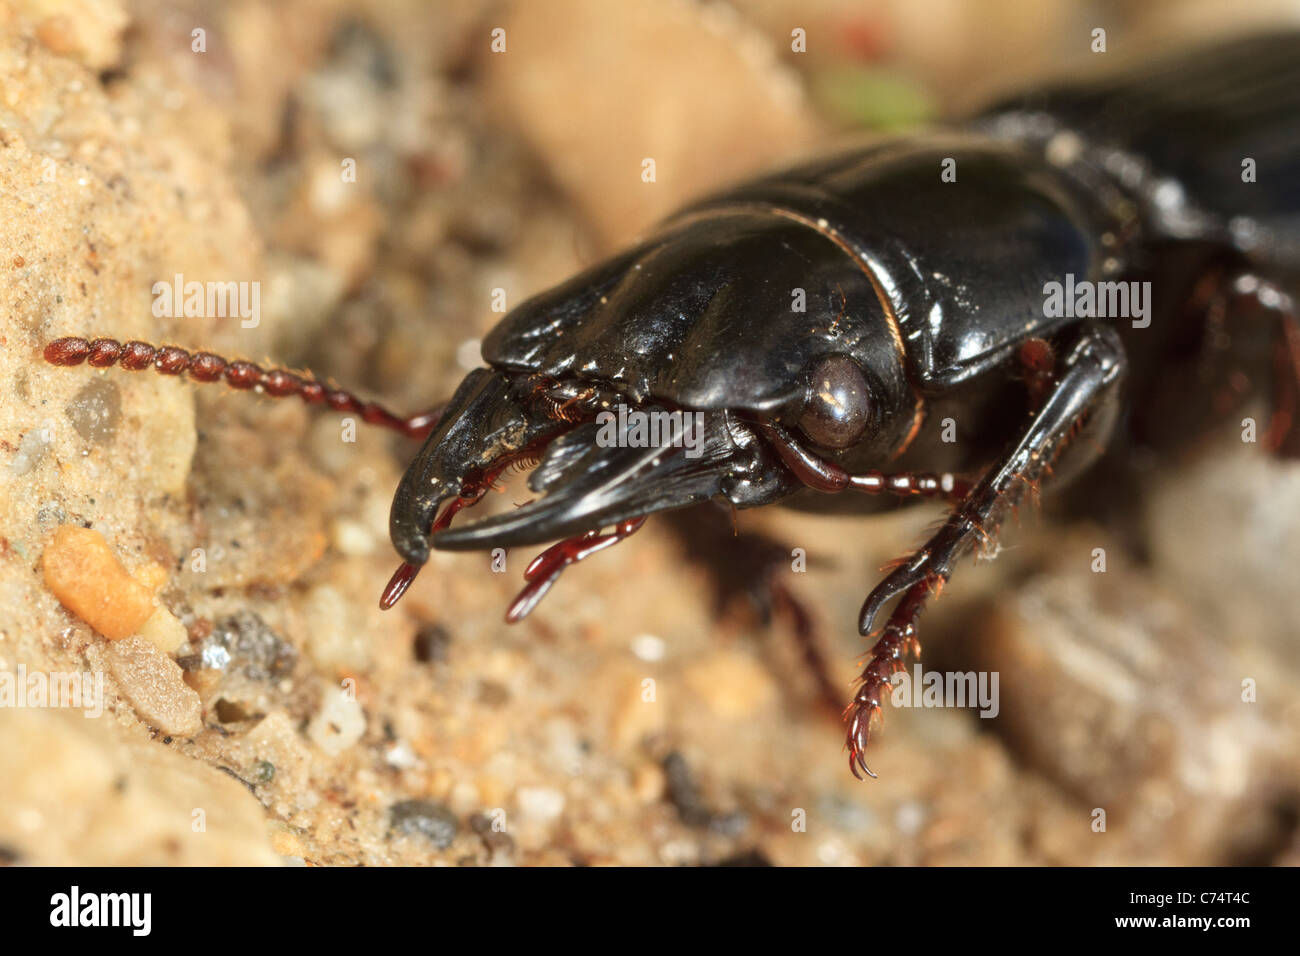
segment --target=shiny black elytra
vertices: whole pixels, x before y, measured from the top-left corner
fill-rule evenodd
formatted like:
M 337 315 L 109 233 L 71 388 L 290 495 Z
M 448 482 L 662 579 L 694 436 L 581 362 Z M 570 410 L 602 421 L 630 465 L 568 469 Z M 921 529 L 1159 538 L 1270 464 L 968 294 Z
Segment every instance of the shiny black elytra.
M 559 541 L 531 564 L 509 620 L 528 614 L 566 566 L 633 533 L 648 514 L 719 498 L 739 509 L 778 503 L 820 507 L 850 489 L 879 498 L 852 498 L 851 508 L 877 508 L 891 497 L 941 497 L 955 504 L 942 529 L 873 588 L 861 611 L 860 632 L 879 635 L 847 713 L 850 767 L 870 773 L 863 754 L 890 677 L 916 645 L 916 619 L 962 556 L 988 549 L 1006 518 L 1049 477 L 1063 482 L 1121 440 L 1166 448 L 1245 399 L 1260 363 L 1271 363 L 1274 411 L 1264 442 L 1282 455 L 1299 451 L 1300 339 L 1292 289 L 1300 263 L 1300 34 L 1251 37 L 1141 64 L 1125 73 L 1012 99 L 959 126 L 884 140 L 750 183 L 688 207 L 640 245 L 517 307 L 483 342 L 484 369 L 473 371 L 441 410 L 407 420 L 308 377 L 169 347 L 64 337 L 46 347 L 50 362 L 145 368 L 320 402 L 426 440 L 395 493 L 389 531 L 404 562 L 383 595 L 383 607 L 395 603 L 433 549 L 476 550 Z M 1048 317 L 1044 289 L 1071 276 L 1077 282 L 1150 281 L 1152 319 Z M 698 457 L 677 446 L 605 447 L 598 415 L 621 405 L 642 412 L 702 412 L 705 427 Z M 542 497 L 509 513 L 451 529 L 451 516 L 480 498 L 506 466 L 537 462 L 528 484 Z M 898 604 L 878 631 L 875 620 L 895 597 Z M 1257 181 L 1243 181 L 1243 161 L 1250 159 Z

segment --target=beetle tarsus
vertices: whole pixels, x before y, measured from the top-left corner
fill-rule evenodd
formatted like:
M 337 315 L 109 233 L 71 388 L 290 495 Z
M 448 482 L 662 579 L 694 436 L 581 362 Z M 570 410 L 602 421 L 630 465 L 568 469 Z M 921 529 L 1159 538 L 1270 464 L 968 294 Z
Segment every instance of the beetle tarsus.
M 926 601 L 940 585 L 929 581 L 921 581 L 910 588 L 880 633 L 867 664 L 859 678 L 858 690 L 845 712 L 850 768 L 858 779 L 862 779 L 861 771 L 873 778 L 877 776 L 866 763 L 865 755 L 874 721 L 881 719 L 883 714 L 882 704 L 887 695 L 892 676 L 903 668 L 908 657 L 918 657 L 921 651 L 915 626 Z

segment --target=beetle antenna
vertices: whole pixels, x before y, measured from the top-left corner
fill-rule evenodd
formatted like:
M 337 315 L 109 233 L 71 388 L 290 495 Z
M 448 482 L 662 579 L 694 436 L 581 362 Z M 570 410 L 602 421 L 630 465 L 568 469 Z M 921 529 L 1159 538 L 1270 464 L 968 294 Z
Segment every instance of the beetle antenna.
M 336 411 L 358 414 L 366 423 L 389 428 L 415 439 L 424 438 L 432 431 L 441 414 L 442 408 L 410 417 L 402 417 L 373 402 L 364 401 L 352 393 L 323 383 L 309 373 L 300 374 L 279 368 L 264 369 L 254 363 L 240 360 L 232 361 L 210 352 L 191 353 L 176 346 L 157 346 L 138 340 L 122 343 L 110 338 L 63 337 L 48 343 L 43 352 L 46 361 L 57 366 L 75 366 L 84 363 L 99 369 L 117 365 L 127 370 L 139 371 L 151 368 L 163 375 L 187 374 L 191 380 L 202 383 L 223 382 L 236 390 L 254 390 L 274 398 L 298 395 L 306 404 L 324 404 Z

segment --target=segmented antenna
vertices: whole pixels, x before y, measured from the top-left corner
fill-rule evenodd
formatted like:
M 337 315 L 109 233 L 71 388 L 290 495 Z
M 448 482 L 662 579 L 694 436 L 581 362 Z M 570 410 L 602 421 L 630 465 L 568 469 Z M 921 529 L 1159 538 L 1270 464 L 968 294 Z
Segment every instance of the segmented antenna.
M 395 414 L 376 403 L 364 401 L 348 391 L 326 385 L 309 374 L 303 375 L 278 368 L 266 369 L 247 361 L 231 361 L 210 352 L 191 353 L 176 346 L 157 346 L 135 340 L 124 343 L 108 338 L 63 337 L 48 343 L 43 352 L 46 361 L 57 366 L 75 366 L 84 363 L 97 368 L 116 366 L 133 371 L 152 369 L 163 375 L 187 374 L 191 380 L 203 383 L 222 382 L 236 390 L 253 390 L 275 398 L 297 395 L 307 404 L 323 404 L 336 411 L 358 414 L 366 423 L 390 428 L 412 438 L 421 439 L 431 432 L 441 414 L 441 409 L 406 418 Z

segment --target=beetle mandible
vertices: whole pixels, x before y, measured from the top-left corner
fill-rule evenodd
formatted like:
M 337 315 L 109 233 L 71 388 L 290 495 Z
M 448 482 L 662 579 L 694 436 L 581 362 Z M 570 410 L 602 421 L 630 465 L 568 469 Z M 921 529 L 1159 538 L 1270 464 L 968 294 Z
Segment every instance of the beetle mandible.
M 1200 424 L 1212 403 L 1202 366 L 1180 357 L 1204 343 L 1210 325 L 1272 370 L 1273 416 L 1264 441 L 1279 455 L 1300 453 L 1300 328 L 1290 287 L 1300 262 L 1300 33 L 1252 37 L 1153 61 L 1117 78 L 1066 85 L 1006 101 L 959 126 L 888 138 L 731 189 L 683 210 L 643 243 L 516 307 L 482 343 L 486 367 L 470 373 L 444 407 L 408 419 L 303 375 L 147 343 L 67 337 L 49 343 L 44 356 L 54 364 L 145 369 L 320 403 L 425 440 L 393 498 L 389 534 L 403 562 L 380 599 L 391 608 L 435 548 L 459 551 L 555 543 L 530 565 L 508 620 L 526 616 L 567 566 L 631 535 L 650 514 L 719 498 L 736 508 L 853 499 L 849 507 L 870 508 L 890 498 L 940 498 L 954 506 L 940 529 L 869 591 L 858 630 L 876 638 L 846 713 L 850 768 L 870 774 L 864 752 L 889 679 L 917 645 L 917 619 L 962 557 L 990 550 L 1005 519 L 1047 479 L 1066 482 L 1122 436 L 1160 446 L 1181 434 L 1175 419 Z M 452 528 L 452 516 L 479 500 L 506 466 L 536 461 L 528 485 L 542 496 L 515 511 Z M 690 455 L 680 427 L 655 444 L 598 440 L 619 409 L 702 422 Z M 1123 315 L 1049 305 L 1052 289 L 1102 289 L 1101 298 L 1134 289 Z M 943 442 L 940 424 L 958 409 L 968 438 Z M 1256 183 L 1240 175 L 1244 156 L 1263 169 Z M 792 309 L 792 290 L 806 290 L 806 310 Z M 1143 306 L 1136 281 L 1157 279 Z

